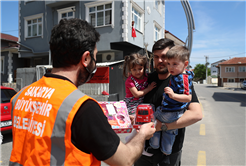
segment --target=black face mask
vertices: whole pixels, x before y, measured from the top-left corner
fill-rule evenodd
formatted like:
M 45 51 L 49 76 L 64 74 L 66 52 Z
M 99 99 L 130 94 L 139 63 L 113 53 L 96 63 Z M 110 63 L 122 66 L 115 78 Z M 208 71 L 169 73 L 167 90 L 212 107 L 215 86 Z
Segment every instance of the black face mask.
M 92 59 L 95 63 L 95 67 L 92 72 L 90 71 L 89 70 L 87 67 L 85 67 L 87 72 L 89 73 L 88 79 L 87 77 L 85 84 L 87 82 L 93 77 L 97 70 L 96 63 L 96 61 L 92 55 L 91 57 Z

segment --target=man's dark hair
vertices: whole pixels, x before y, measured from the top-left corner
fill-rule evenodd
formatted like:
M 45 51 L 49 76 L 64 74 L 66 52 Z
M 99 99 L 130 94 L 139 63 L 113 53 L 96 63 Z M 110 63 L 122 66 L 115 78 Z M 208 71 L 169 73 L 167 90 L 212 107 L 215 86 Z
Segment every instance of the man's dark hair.
M 156 42 L 155 43 L 152 48 L 152 52 L 156 51 L 157 50 L 162 50 L 166 48 L 170 48 L 174 46 L 174 41 L 170 39 L 164 38 L 162 39 L 161 39 Z
M 74 19 L 68 19 L 70 20 L 64 19 L 60 20 L 59 24 L 53 27 L 51 34 L 51 38 L 49 44 L 50 44 L 50 48 L 52 60 L 53 67 L 57 68 L 64 67 L 69 67 L 73 65 L 77 65 L 81 59 L 82 56 L 85 51 L 89 51 L 91 56 L 93 56 L 94 51 L 96 44 L 100 39 L 100 34 L 96 31 L 94 27 L 87 22 L 87 21 L 76 18 L 72 18 Z

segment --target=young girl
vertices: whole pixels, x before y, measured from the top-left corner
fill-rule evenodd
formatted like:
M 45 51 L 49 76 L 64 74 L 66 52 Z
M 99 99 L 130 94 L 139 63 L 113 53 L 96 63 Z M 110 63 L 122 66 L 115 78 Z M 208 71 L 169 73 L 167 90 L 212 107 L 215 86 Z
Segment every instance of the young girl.
M 147 61 L 147 57 L 143 56 L 138 53 L 133 53 L 130 55 L 125 57 L 125 60 L 123 70 L 123 74 L 127 79 L 125 82 L 125 84 L 126 96 L 124 100 L 126 103 L 128 110 L 129 115 L 135 118 L 135 114 L 137 106 L 143 102 L 143 98 L 145 94 L 152 90 L 156 85 L 156 84 L 157 83 L 153 82 L 149 85 L 148 85 L 146 72 Z M 125 139 L 126 143 L 128 142 L 136 135 L 137 131 L 134 129 L 131 134 L 126 137 Z
M 147 61 L 147 57 L 142 55 L 138 53 L 134 53 L 130 55 L 125 57 L 125 60 L 123 70 L 123 74 L 127 79 L 125 82 L 125 84 L 126 96 L 124 100 L 126 103 L 128 110 L 129 115 L 135 115 L 135 112 L 138 105 L 143 102 L 143 96 L 150 91 L 156 86 L 155 82 L 153 82 L 149 85 L 148 86 L 147 79 L 146 71 Z

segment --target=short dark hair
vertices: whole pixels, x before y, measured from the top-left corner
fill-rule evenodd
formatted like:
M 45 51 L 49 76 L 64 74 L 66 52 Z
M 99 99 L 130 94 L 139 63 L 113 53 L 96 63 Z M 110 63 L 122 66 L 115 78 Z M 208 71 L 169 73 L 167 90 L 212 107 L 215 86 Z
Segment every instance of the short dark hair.
M 183 62 L 187 61 L 189 60 L 190 52 L 188 48 L 184 46 L 178 45 L 177 45 L 173 47 L 167 52 L 166 57 L 168 59 L 170 59 L 177 58 Z
M 164 38 L 162 39 L 161 39 L 156 42 L 155 43 L 152 48 L 152 52 L 156 51 L 157 50 L 161 50 L 166 48 L 170 48 L 174 46 L 174 41 L 170 39 Z
M 53 67 L 57 68 L 64 67 L 69 67 L 73 65 L 77 65 L 79 62 L 82 56 L 85 51 L 89 51 L 91 56 L 93 56 L 94 50 L 96 46 L 96 41 L 97 43 L 100 39 L 100 34 L 96 31 L 94 27 L 87 22 L 87 21 L 76 18 L 72 18 L 74 19 L 68 19 L 70 20 L 64 19 L 60 20 L 59 24 L 53 27 L 49 44 L 50 44 L 50 48 L 52 60 Z

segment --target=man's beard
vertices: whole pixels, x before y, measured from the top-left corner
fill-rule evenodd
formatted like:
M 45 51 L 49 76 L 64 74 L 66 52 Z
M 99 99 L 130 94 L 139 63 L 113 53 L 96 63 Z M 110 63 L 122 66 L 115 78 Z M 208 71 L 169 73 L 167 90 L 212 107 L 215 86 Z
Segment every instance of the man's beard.
M 77 84 L 76 85 L 77 87 L 85 83 L 86 83 L 87 80 L 90 74 L 85 68 L 81 68 L 78 73 L 77 76 Z M 89 71 L 92 67 L 93 69 L 93 62 L 92 60 L 88 66 Z
M 157 65 L 157 67 L 155 69 L 158 74 L 164 74 L 168 73 L 168 70 L 166 66 L 163 68 L 159 69 Z

